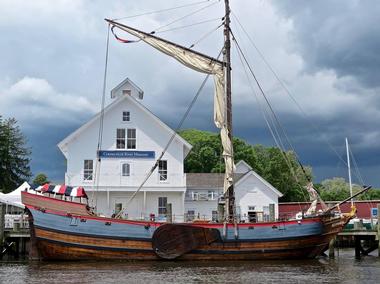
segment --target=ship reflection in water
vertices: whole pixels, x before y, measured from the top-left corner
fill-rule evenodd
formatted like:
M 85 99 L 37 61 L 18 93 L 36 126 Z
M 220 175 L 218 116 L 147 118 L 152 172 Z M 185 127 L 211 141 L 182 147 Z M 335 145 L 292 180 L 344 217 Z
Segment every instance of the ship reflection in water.
M 200 283 L 206 282 L 211 283 L 340 283 L 376 283 L 380 277 L 380 259 L 375 254 L 365 257 L 360 261 L 355 260 L 352 249 L 340 251 L 340 256 L 333 260 L 325 258 L 297 261 L 264 261 L 208 262 L 204 261 L 192 262 L 161 262 L 55 262 L 0 262 L 0 283 Z

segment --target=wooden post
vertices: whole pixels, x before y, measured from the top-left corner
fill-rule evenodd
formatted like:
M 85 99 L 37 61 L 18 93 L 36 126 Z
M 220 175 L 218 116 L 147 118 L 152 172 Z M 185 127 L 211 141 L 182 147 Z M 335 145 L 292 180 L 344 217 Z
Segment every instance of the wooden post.
M 168 223 L 172 223 L 172 205 L 171 203 L 167 203 L 166 209 L 167 221 Z
M 6 205 L 4 203 L 0 203 L 0 246 L 1 248 L 4 242 L 5 234 L 4 229 L 5 231 L 5 221 Z
M 330 258 L 334 258 L 335 256 L 335 238 L 332 238 L 329 243 L 329 256 Z
M 269 204 L 269 220 L 270 222 L 274 222 L 275 220 L 275 204 Z
M 220 222 L 220 223 L 224 221 L 224 204 L 218 204 L 218 222 Z
M 356 259 L 360 259 L 361 257 L 361 241 L 360 236 L 354 236 L 355 244 L 355 257 Z

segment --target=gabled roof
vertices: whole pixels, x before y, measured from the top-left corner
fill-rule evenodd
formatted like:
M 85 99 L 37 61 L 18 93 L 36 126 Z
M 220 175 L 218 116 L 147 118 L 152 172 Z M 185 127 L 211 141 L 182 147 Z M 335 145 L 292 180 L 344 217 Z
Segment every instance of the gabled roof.
M 187 188 L 206 189 L 208 189 L 223 188 L 224 178 L 224 173 L 186 173 L 186 184 Z M 245 174 L 234 174 L 234 176 L 235 182 L 241 179 L 244 175 Z
M 168 132 L 172 135 L 174 131 L 149 110 L 134 98 L 131 96 L 125 95 L 118 98 L 106 107 L 104 109 L 104 116 L 124 100 L 128 100 L 131 104 L 132 103 L 156 121 L 164 130 Z M 60 142 L 59 141 L 58 146 L 61 151 L 65 156 L 65 152 L 64 150 L 66 145 L 68 144 L 85 130 L 99 120 L 102 112 L 99 112 L 86 123 L 77 129 L 65 138 Z M 185 151 L 185 158 L 190 151 L 193 145 L 190 144 L 178 134 L 175 135 L 176 139 L 180 142 L 186 147 L 187 151 Z
M 278 197 L 282 197 L 284 195 L 274 187 L 267 181 L 254 171 L 252 170 L 248 172 L 243 177 L 236 182 L 235 181 L 235 186 L 239 186 L 237 185 L 242 182 L 250 176 L 254 176 L 255 177 L 259 180 L 266 186 L 275 193 Z
M 245 173 L 252 170 L 252 167 L 247 163 L 243 160 L 240 160 L 236 165 L 235 167 L 238 168 L 238 167 L 242 167 L 246 169 L 244 172 L 241 173 Z
M 121 88 L 128 83 L 140 94 L 143 95 L 144 93 L 145 92 L 132 81 L 128 78 L 127 78 L 124 80 L 111 90 L 111 98 L 113 98 L 115 97 L 115 93 L 117 93 L 120 89 Z
M 186 173 L 186 185 L 188 189 L 218 189 L 223 188 L 224 178 L 224 173 Z M 239 164 L 251 169 L 244 173 L 234 173 L 234 183 L 236 187 L 250 176 L 254 176 L 260 181 L 268 188 L 274 192 L 278 197 L 282 197 L 284 195 L 263 178 L 252 169 L 245 161 L 242 160 L 237 163 L 236 167 Z

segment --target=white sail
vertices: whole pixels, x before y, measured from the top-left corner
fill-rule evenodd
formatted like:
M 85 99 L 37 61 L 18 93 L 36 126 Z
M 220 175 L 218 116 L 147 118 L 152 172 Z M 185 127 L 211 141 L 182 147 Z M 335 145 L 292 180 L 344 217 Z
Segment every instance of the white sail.
M 214 122 L 217 127 L 221 129 L 220 131 L 226 170 L 225 172 L 224 193 L 233 184 L 233 169 L 234 167 L 232 142 L 229 137 L 227 127 L 225 109 L 226 109 L 225 88 L 225 72 L 223 62 L 191 50 L 187 48 L 170 42 L 127 26 L 112 21 L 108 21 L 113 25 L 140 39 L 160 51 L 174 58 L 184 65 L 196 71 L 208 74 L 213 74 L 214 78 L 215 91 L 214 98 Z

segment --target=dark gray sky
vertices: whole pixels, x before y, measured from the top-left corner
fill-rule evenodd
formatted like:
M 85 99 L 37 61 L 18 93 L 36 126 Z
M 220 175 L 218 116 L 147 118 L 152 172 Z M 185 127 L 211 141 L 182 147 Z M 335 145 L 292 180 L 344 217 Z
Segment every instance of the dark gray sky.
M 365 183 L 380 187 L 380 54 L 380 27 L 378 23 L 380 5 L 378 1 L 335 0 L 327 1 L 285 1 L 231 0 L 233 30 L 288 134 L 303 163 L 312 166 L 317 181 L 336 176 L 347 177 L 345 165 L 331 147 L 345 160 L 344 138 L 348 137 Z M 0 114 L 5 117 L 16 117 L 33 150 L 32 170 L 34 174 L 44 171 L 54 181 L 63 181 L 66 163 L 55 144 L 86 121 L 99 110 L 100 103 L 107 27 L 103 18 L 116 18 L 199 2 L 195 0 L 159 1 L 148 0 L 134 1 L 36 0 L 32 1 L 2 0 L 0 4 L 0 33 Z M 205 76 L 180 66 L 177 62 L 141 43 L 122 44 L 111 38 L 107 92 L 127 76 L 145 91 L 144 104 L 170 126 L 175 127 Z M 217 27 L 223 14 L 223 1 L 211 1 L 161 13 L 126 19 L 122 22 L 150 32 L 203 7 L 210 7 L 161 29 L 161 31 L 208 20 L 216 20 L 187 28 L 156 34 L 187 46 L 195 43 L 210 31 Z M 233 49 L 234 134 L 253 144 L 274 145 L 236 53 Z M 212 84 L 208 84 L 184 126 L 216 131 L 212 121 Z M 307 118 L 301 113 L 266 66 L 237 23 L 237 17 L 255 44 L 298 102 Z M 222 30 L 219 29 L 197 44 L 194 49 L 216 56 L 222 45 Z

